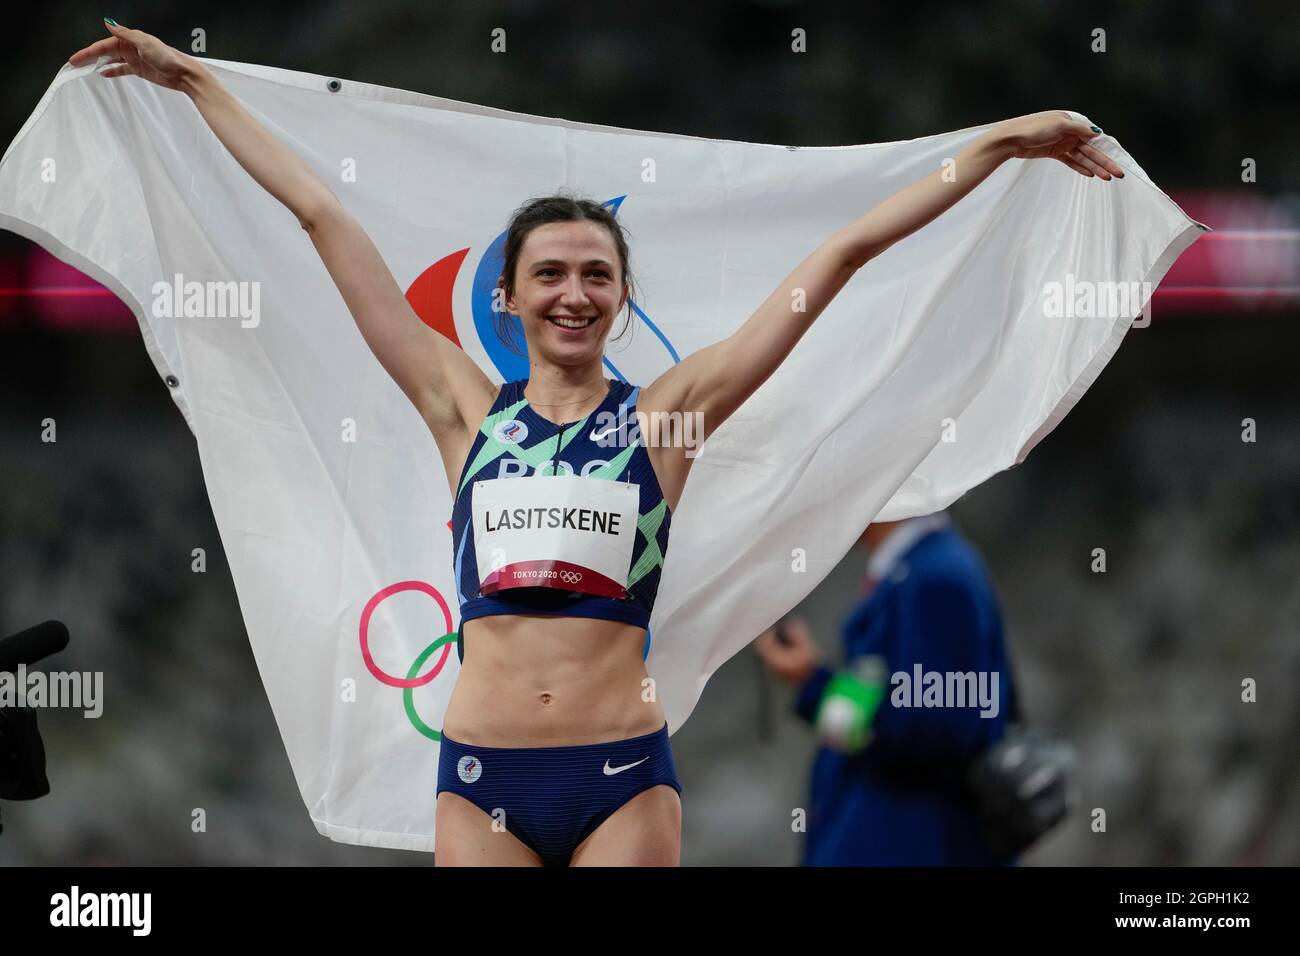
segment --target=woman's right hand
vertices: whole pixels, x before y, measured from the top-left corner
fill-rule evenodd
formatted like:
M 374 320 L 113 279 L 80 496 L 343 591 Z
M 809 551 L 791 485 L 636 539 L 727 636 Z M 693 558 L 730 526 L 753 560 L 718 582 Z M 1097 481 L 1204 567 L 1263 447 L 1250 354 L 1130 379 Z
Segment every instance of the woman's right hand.
M 76 52 L 68 59 L 71 65 L 80 66 L 103 55 L 110 55 L 114 61 L 99 74 L 106 77 L 136 75 L 168 89 L 180 90 L 182 80 L 194 70 L 196 63 L 192 58 L 167 45 L 157 38 L 141 31 L 106 22 L 105 27 L 113 36 L 96 42 Z

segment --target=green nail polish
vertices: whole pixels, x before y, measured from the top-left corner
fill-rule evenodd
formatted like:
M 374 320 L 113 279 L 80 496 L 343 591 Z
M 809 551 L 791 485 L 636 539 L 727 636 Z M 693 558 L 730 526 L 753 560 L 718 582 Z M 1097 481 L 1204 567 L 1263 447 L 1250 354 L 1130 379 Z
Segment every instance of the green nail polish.
M 1090 129 L 1095 132 L 1099 133 L 1102 132 L 1100 128 L 1095 126 L 1091 126 Z
M 119 24 L 113 19 L 109 17 L 105 17 L 104 20 L 106 23 L 112 26 L 118 26 Z

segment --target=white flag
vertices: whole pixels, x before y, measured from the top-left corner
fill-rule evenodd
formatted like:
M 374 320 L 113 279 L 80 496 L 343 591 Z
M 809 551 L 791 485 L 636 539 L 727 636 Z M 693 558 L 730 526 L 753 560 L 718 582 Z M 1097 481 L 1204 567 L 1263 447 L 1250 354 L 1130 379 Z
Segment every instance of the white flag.
M 0 164 L 0 221 L 113 290 L 136 314 L 147 351 L 192 430 L 254 653 L 304 801 L 319 832 L 342 842 L 433 850 L 438 729 L 457 673 L 449 491 L 439 453 L 419 414 L 371 354 L 299 221 L 238 166 L 186 96 L 133 77 L 105 79 L 91 65 L 63 67 Z M 1110 136 L 1092 140 L 1128 174 L 1106 183 L 1049 161 L 1009 160 L 948 212 L 864 266 L 821 315 L 779 369 L 702 447 L 680 501 L 650 629 L 649 667 L 673 733 L 687 719 L 712 672 L 816 587 L 870 522 L 934 512 L 1020 459 L 1058 423 L 1100 372 L 1172 263 L 1201 231 Z M 251 114 L 311 165 L 371 236 L 421 318 L 461 346 L 495 382 L 527 377 L 527 365 L 495 338 L 489 295 L 500 273 L 505 224 L 521 202 L 568 187 L 611 206 L 631 234 L 632 267 L 645 292 L 633 334 L 607 350 L 609 376 L 646 385 L 675 361 L 734 332 L 798 263 L 836 231 L 958 153 L 988 126 L 882 145 L 794 148 L 619 129 L 518 114 L 360 83 L 254 65 L 204 60 Z

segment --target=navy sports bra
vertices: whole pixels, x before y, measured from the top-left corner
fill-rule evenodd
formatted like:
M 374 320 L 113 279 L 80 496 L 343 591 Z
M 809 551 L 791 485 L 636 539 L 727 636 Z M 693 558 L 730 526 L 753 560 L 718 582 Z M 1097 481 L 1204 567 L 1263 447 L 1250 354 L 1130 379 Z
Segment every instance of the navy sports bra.
M 540 416 L 527 402 L 523 394 L 527 379 L 504 383 L 470 450 L 457 487 L 452 518 L 453 565 L 462 622 L 479 617 L 520 613 L 609 619 L 647 628 L 651 616 L 668 543 L 671 515 L 658 483 L 634 413 L 640 387 L 612 381 L 603 403 L 582 421 L 558 425 Z M 573 475 L 631 482 L 639 486 L 637 531 L 624 598 L 613 598 L 546 587 L 514 587 L 490 596 L 481 596 L 471 506 L 473 482 L 538 475 Z

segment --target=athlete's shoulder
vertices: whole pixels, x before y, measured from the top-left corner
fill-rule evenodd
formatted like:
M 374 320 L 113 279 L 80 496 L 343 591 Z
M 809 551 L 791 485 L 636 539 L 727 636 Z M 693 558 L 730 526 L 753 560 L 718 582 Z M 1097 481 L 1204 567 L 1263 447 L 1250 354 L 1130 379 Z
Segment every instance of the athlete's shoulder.
M 611 391 L 616 394 L 620 401 L 634 400 L 641 394 L 642 386 L 623 380 L 611 380 Z
M 521 379 L 503 382 L 500 387 L 498 394 L 498 402 L 511 402 L 518 401 L 523 395 L 528 379 Z

